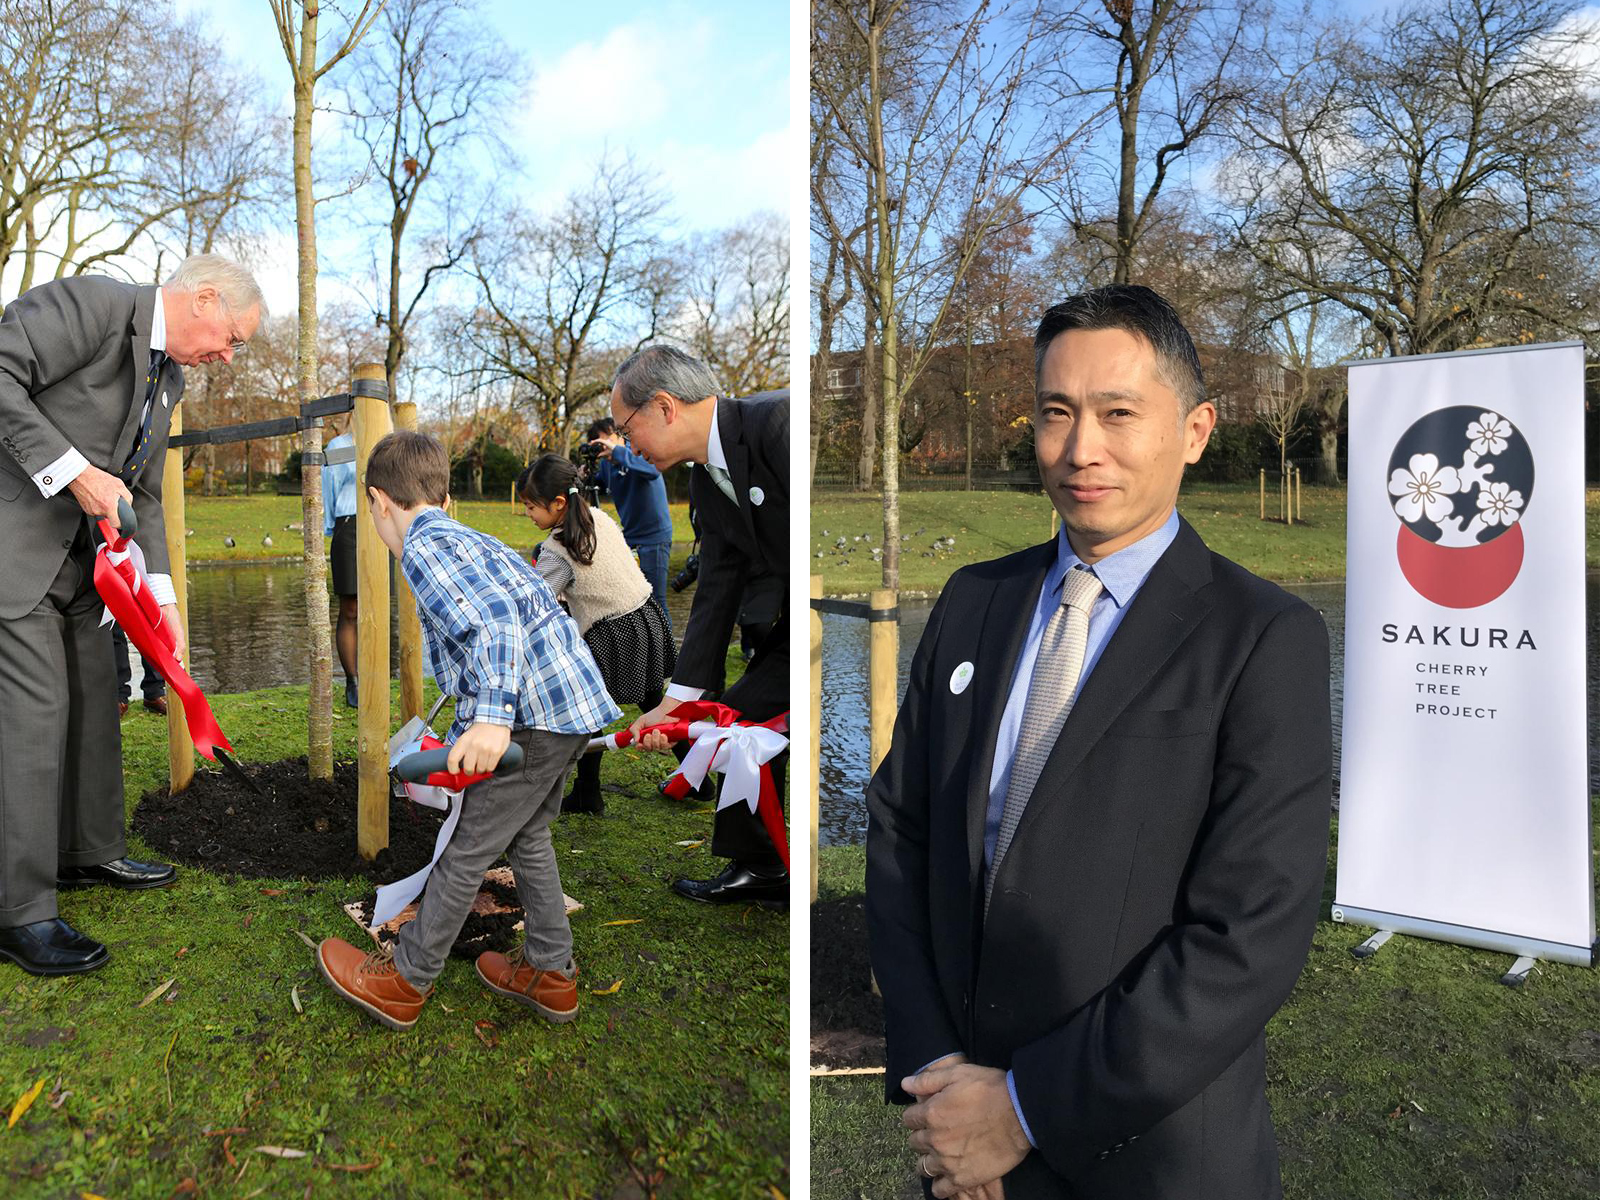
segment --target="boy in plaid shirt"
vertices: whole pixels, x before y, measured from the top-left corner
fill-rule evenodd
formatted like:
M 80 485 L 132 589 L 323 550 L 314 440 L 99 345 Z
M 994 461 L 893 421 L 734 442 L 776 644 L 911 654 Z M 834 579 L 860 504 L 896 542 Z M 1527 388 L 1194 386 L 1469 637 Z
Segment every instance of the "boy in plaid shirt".
M 448 771 L 474 773 L 494 770 L 511 739 L 524 749 L 524 767 L 510 775 L 483 780 L 465 790 L 457 829 L 429 878 L 417 918 L 402 927 L 393 949 L 366 953 L 336 937 L 320 943 L 320 970 L 337 992 L 382 1023 L 400 1030 L 413 1026 L 492 862 L 503 852 L 512 866 L 525 915 L 525 942 L 508 956 L 488 951 L 476 960 L 483 984 L 559 1023 L 577 1015 L 576 966 L 549 824 L 559 813 L 566 778 L 592 734 L 620 716 L 574 623 L 530 565 L 504 544 L 445 516 L 449 466 L 443 446 L 432 436 L 397 430 L 374 446 L 365 472 L 372 518 L 417 598 L 430 664 L 441 689 L 457 697 Z

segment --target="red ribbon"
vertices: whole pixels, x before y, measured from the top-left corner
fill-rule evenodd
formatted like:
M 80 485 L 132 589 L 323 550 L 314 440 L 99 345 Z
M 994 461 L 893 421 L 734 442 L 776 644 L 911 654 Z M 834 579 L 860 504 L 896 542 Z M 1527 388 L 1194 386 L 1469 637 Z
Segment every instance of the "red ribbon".
M 141 580 L 131 558 L 113 562 L 109 553 L 123 553 L 131 538 L 120 536 L 105 519 L 98 523 L 105 542 L 97 552 L 92 580 L 108 610 L 140 653 L 154 666 L 180 700 L 194 747 L 208 760 L 215 761 L 217 747 L 233 754 L 233 748 L 219 727 L 203 693 L 173 655 L 176 644 L 175 634 L 166 626 L 158 603 L 150 592 L 148 582 Z
M 689 726 L 697 722 L 710 721 L 721 727 L 739 725 L 766 728 L 782 734 L 788 734 L 788 711 L 784 712 L 764 722 L 741 721 L 739 712 L 719 703 L 694 701 L 681 704 L 672 711 L 672 721 L 646 728 L 640 732 L 659 732 L 675 743 L 689 738 Z M 774 844 L 786 870 L 789 866 L 789 855 L 781 807 L 770 763 L 760 764 L 757 813 Z M 665 794 L 675 799 L 684 799 L 692 786 L 680 769 L 669 777 L 662 789 Z M 635 741 L 627 729 L 614 734 L 619 748 Z
M 461 773 L 433 772 L 422 782 L 428 786 L 438 787 L 457 792 L 464 791 L 468 786 L 489 778 L 493 772 L 485 772 L 473 774 Z M 445 746 L 444 742 L 430 735 L 420 738 L 419 751 L 437 750 Z

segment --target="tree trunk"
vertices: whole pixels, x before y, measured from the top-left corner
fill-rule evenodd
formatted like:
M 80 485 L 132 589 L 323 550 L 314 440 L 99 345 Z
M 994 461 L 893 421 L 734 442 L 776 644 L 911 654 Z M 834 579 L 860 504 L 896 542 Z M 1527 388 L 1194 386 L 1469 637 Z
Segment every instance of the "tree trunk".
M 869 128 L 874 184 L 871 188 L 877 232 L 876 305 L 883 332 L 880 379 L 883 422 L 883 561 L 882 584 L 885 589 L 898 591 L 899 525 L 899 426 L 898 333 L 894 276 L 898 252 L 890 225 L 887 167 L 883 126 L 884 97 L 882 90 L 880 44 L 882 26 L 878 24 L 878 5 L 870 5 L 868 49 L 869 65 Z
M 1319 482 L 1326 485 L 1339 483 L 1337 454 L 1338 446 L 1338 432 L 1336 424 L 1328 424 L 1319 433 L 1320 447 Z
M 310 681 L 307 714 L 309 775 L 313 779 L 332 779 L 331 641 L 323 527 L 324 517 L 320 467 L 316 464 L 323 446 L 320 424 L 311 421 L 301 434 L 305 610 L 309 634 Z M 298 237 L 298 375 L 300 402 L 309 403 L 317 398 L 318 333 L 317 270 L 311 143 L 318 23 L 317 6 L 308 2 L 302 10 L 300 61 L 295 70 L 293 137 L 293 165 Z
M 973 491 L 973 415 L 974 403 L 972 395 L 972 370 L 973 346 L 970 319 L 967 323 L 965 342 L 963 398 L 965 411 L 965 490 L 969 492 Z

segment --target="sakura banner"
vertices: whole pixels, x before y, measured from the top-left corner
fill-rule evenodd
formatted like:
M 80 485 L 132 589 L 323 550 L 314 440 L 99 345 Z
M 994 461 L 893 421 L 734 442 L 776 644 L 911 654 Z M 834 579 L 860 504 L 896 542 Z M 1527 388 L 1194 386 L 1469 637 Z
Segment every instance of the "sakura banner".
M 1595 928 L 1587 758 L 1585 613 L 1584 356 L 1581 342 L 1350 363 L 1347 575 L 1340 805 L 1335 920 L 1562 962 L 1591 965 Z

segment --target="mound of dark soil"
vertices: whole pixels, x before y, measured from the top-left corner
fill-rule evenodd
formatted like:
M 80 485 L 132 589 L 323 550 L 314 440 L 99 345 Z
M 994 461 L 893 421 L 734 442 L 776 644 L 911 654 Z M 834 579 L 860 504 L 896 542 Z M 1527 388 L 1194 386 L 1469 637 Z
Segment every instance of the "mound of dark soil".
M 173 796 L 164 788 L 146 793 L 134 812 L 132 827 L 163 858 L 226 875 L 246 877 L 300 877 L 315 880 L 338 877 L 361 877 L 376 883 L 390 883 L 424 866 L 430 860 L 443 813 L 390 797 L 389 846 L 368 863 L 358 855 L 356 841 L 358 774 L 355 763 L 335 763 L 332 781 L 311 781 L 305 757 L 268 764 L 245 764 L 243 770 L 265 794 L 257 795 L 226 772 L 198 771 L 189 788 Z
M 842 899 L 821 901 L 811 906 L 812 1063 L 838 1067 L 884 1066 L 882 1000 L 871 991 L 871 970 L 867 952 L 867 931 L 862 897 L 858 895 Z
M 485 896 L 511 911 L 480 912 L 476 909 L 470 913 L 450 951 L 451 956 L 472 961 L 485 951 L 494 950 L 505 953 L 520 942 L 521 934 L 516 927 L 523 919 L 524 914 L 515 889 L 491 878 L 486 878 L 480 888 L 479 907 Z M 361 923 L 370 924 L 374 901 L 369 898 L 359 901 Z M 393 945 L 398 933 L 385 927 L 376 934 L 384 945 Z

